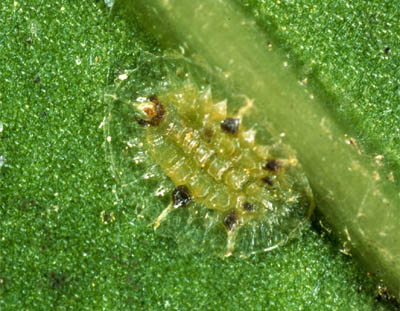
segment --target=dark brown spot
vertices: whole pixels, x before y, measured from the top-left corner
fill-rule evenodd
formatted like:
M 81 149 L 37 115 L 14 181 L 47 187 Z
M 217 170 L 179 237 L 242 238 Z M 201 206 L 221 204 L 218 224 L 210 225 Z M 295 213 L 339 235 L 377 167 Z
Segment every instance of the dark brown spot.
M 141 118 L 137 118 L 136 120 L 138 124 L 142 126 L 146 126 L 149 125 L 147 121 Z
M 113 222 L 114 220 L 114 216 L 113 214 L 108 212 L 104 212 L 103 214 L 102 212 L 101 218 L 102 216 L 102 221 L 107 224 Z
M 142 111 L 150 118 L 147 120 L 140 118 L 136 119 L 136 120 L 140 125 L 144 126 L 148 125 L 153 126 L 157 126 L 161 123 L 165 116 L 165 107 L 161 104 L 156 96 L 157 95 L 151 95 L 148 99 L 154 104 L 154 108 L 146 108 Z
M 189 189 L 184 185 L 179 185 L 181 186 L 177 186 L 173 191 L 172 195 L 173 205 L 175 208 L 187 206 L 185 205 L 189 204 L 192 200 L 192 198 Z
M 386 47 L 384 50 L 384 52 L 387 56 L 390 52 L 390 47 Z
M 272 159 L 268 160 L 267 160 L 266 164 L 263 167 L 264 170 L 268 170 L 274 172 L 278 171 L 282 166 L 280 162 L 276 160 Z
M 254 206 L 248 202 L 245 202 L 243 205 L 243 209 L 246 211 L 252 211 L 254 210 Z
M 150 101 L 157 105 L 160 104 L 158 99 L 156 95 L 154 93 L 152 96 L 151 94 L 148 98 Z
M 236 134 L 238 131 L 240 122 L 239 119 L 231 118 L 227 118 L 222 121 L 221 122 L 221 129 L 226 132 L 230 134 Z
M 399 302 L 396 299 L 389 291 L 387 287 L 383 286 L 379 285 L 381 286 L 378 286 L 377 293 L 375 297 L 375 300 L 378 302 L 388 302 L 392 304 L 398 309 L 400 306 Z
M 33 81 L 35 82 L 33 83 L 40 83 L 41 80 L 39 76 L 35 77 Z
M 147 121 L 148 124 L 152 126 L 158 126 L 164 118 L 165 114 L 165 107 L 159 102 L 157 97 L 154 95 L 153 95 L 149 97 L 149 100 L 154 103 L 154 113 L 151 117 L 150 120 Z
M 271 177 L 267 176 L 265 177 L 264 177 L 261 179 L 262 181 L 270 186 L 273 186 L 273 179 Z
M 223 222 L 226 228 L 230 231 L 231 231 L 237 220 L 237 216 L 235 211 L 232 211 L 225 217 Z

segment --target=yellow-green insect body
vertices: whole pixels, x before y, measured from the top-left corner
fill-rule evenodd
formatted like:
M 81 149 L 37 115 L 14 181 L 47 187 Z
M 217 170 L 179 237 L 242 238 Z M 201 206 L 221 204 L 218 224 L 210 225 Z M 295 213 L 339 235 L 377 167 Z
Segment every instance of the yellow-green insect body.
M 143 119 L 138 119 L 139 124 L 144 125 L 146 148 L 151 157 L 161 168 L 177 187 L 186 187 L 188 194 L 204 210 L 200 216 L 198 207 L 193 209 L 191 205 L 179 206 L 172 204 L 162 211 L 154 221 L 155 229 L 174 218 L 174 210 L 185 209 L 191 220 L 203 222 L 204 238 L 211 232 L 222 235 L 226 242 L 220 251 L 227 257 L 237 250 L 246 255 L 263 250 L 271 250 L 284 243 L 312 212 L 313 200 L 310 187 L 292 150 L 279 141 L 270 146 L 261 145 L 256 142 L 254 130 L 245 128 L 242 122 L 243 117 L 254 103 L 248 98 L 243 96 L 243 107 L 234 115 L 228 115 L 227 100 L 213 100 L 210 88 L 201 89 L 190 83 L 186 83 L 182 88 L 154 96 L 137 104 L 136 108 L 142 112 Z
M 267 102 L 263 104 L 251 101 L 250 96 L 237 95 L 235 87 L 222 75 L 210 70 L 207 64 L 200 64 L 178 55 L 171 57 L 146 55 L 147 61 L 131 71 L 126 71 L 119 75 L 115 87 L 104 96 L 109 102 L 104 122 L 105 144 L 113 175 L 117 182 L 115 188 L 116 206 L 122 204 L 135 208 L 136 212 L 131 224 L 135 226 L 152 225 L 157 233 L 173 238 L 183 252 L 198 251 L 226 256 L 233 254 L 249 255 L 257 252 L 271 250 L 283 244 L 298 232 L 311 214 L 314 206 L 312 191 L 295 153 L 284 141 L 285 137 L 275 132 L 267 116 L 262 124 L 252 123 L 252 114 L 264 114 L 268 109 Z

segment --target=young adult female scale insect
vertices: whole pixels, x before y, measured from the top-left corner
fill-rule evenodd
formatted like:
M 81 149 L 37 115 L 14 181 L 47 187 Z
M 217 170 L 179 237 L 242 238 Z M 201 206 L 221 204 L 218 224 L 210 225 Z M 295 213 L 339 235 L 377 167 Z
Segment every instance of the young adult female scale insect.
M 192 200 L 215 213 L 206 213 L 206 217 L 213 218 L 203 230 L 211 230 L 215 226 L 225 231 L 226 241 L 224 256 L 229 256 L 238 248 L 248 254 L 261 250 L 266 251 L 274 249 L 286 241 L 311 213 L 313 208 L 313 199 L 310 187 L 302 172 L 297 159 L 288 147 L 279 142 L 275 145 L 268 146 L 257 144 L 254 130 L 244 128 L 243 117 L 253 106 L 253 100 L 243 96 L 243 105 L 235 115 L 228 115 L 227 100 L 214 101 L 209 87 L 201 91 L 193 84 L 187 84 L 179 91 L 150 96 L 135 106 L 142 115 L 135 120 L 145 128 L 147 148 L 152 158 L 175 184 L 170 205 L 162 211 L 154 221 L 154 229 L 158 228 L 170 215 L 176 209 L 191 209 Z M 286 148 L 287 157 L 274 156 Z
M 128 74 L 120 75 L 115 94 L 105 94 L 111 102 L 106 115 L 104 128 L 112 171 L 119 184 L 115 186 L 119 202 L 122 195 L 125 204 L 136 206 L 138 211 L 136 222 L 142 219 L 151 224 L 157 232 L 175 238 L 183 251 L 194 249 L 208 251 L 224 256 L 233 254 L 250 255 L 260 251 L 268 251 L 276 248 L 296 234 L 312 213 L 314 202 L 311 189 L 294 151 L 282 141 L 283 137 L 275 133 L 267 120 L 260 124 L 248 122 L 252 113 L 264 113 L 269 103 L 257 103 L 246 96 L 238 95 L 218 84 L 221 79 L 213 80 L 213 75 L 196 64 L 181 57 L 173 58 L 170 63 L 166 57 L 149 57 L 150 61 Z M 170 195 L 168 208 L 164 204 L 162 198 L 166 192 Z M 149 75 L 153 79 L 141 84 Z

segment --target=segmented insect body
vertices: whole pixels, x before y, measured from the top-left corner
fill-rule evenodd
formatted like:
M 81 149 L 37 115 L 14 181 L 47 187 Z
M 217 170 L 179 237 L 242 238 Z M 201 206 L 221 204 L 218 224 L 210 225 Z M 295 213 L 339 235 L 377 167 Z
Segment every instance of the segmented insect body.
M 199 89 L 195 84 L 186 83 L 180 89 L 151 96 L 134 105 L 141 113 L 141 117 L 135 120 L 143 127 L 145 132 L 146 148 L 151 156 L 175 185 L 170 206 L 163 210 L 154 221 L 154 227 L 158 230 L 163 224 L 174 220 L 174 213 L 184 212 L 190 224 L 202 229 L 196 231 L 199 241 L 212 238 L 220 244 L 213 250 L 228 256 L 237 250 L 246 255 L 262 250 L 271 250 L 284 243 L 303 223 L 311 214 L 313 207 L 313 197 L 307 180 L 293 151 L 278 139 L 274 144 L 266 146 L 257 143 L 254 129 L 246 129 L 243 123 L 243 116 L 253 107 L 253 101 L 243 96 L 243 106 L 236 114 L 228 115 L 227 100 L 213 100 L 210 88 Z
M 175 57 L 145 55 L 147 60 L 131 71 L 125 71 L 118 78 L 116 84 L 105 97 L 109 102 L 104 122 L 105 144 L 113 175 L 117 181 L 114 192 L 116 196 L 115 204 L 136 207 L 137 213 L 131 224 L 151 224 L 158 233 L 175 239 L 182 252 L 198 251 L 228 256 L 234 252 L 246 255 L 274 249 L 296 235 L 311 213 L 314 205 L 312 192 L 307 179 L 293 150 L 282 141 L 286 138 L 275 132 L 267 116 L 257 123 L 252 122 L 254 115 L 264 113 L 269 103 L 259 103 L 237 93 L 236 88 L 220 75 L 209 69 L 206 64 L 179 56 Z

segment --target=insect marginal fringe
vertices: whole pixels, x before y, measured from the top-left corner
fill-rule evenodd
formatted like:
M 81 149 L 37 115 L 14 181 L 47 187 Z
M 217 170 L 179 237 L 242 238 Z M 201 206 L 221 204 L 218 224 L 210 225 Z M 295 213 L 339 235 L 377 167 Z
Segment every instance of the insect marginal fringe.
M 311 214 L 314 207 L 314 200 L 309 183 L 293 150 L 278 137 L 269 145 L 258 143 L 255 129 L 245 127 L 243 118 L 255 108 L 254 101 L 245 96 L 241 96 L 241 106 L 236 113 L 231 113 L 228 104 L 229 98 L 214 97 L 213 86 L 203 84 L 199 87 L 197 81 L 190 80 L 186 74 L 184 79 L 175 85 L 171 84 L 162 88 L 149 88 L 134 97 L 119 101 L 117 97 L 109 95 L 111 107 L 108 111 L 105 128 L 110 157 L 114 174 L 120 181 L 120 188 L 130 188 L 124 194 L 138 209 L 138 218 L 147 220 L 161 234 L 174 237 L 183 250 L 209 251 L 225 257 L 237 252 L 245 256 L 274 249 L 285 243 L 299 231 Z M 155 191 L 143 192 L 151 188 L 150 184 L 158 189 L 155 193 L 170 194 L 168 207 L 163 206 L 165 198 L 155 205 L 154 197 L 143 203 L 143 198 L 150 197 Z M 143 172 L 153 177 L 143 178 Z

